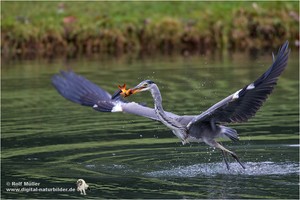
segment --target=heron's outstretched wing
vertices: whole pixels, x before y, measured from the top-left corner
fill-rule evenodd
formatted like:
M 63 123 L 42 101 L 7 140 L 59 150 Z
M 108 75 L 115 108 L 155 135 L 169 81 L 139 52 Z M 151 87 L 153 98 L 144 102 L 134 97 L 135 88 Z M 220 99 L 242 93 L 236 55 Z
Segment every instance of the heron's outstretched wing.
M 246 121 L 250 118 L 255 115 L 258 110 L 271 92 L 276 84 L 278 78 L 283 71 L 287 65 L 288 57 L 289 53 L 288 44 L 287 40 L 279 50 L 277 56 L 270 68 L 255 81 L 222 100 L 214 105 L 204 112 L 193 119 L 188 125 L 189 128 L 193 124 L 200 122 L 207 121 L 212 121 L 221 123 L 242 122 Z
M 125 102 L 117 93 L 112 97 L 109 93 L 85 78 L 77 74 L 72 71 L 61 71 L 61 73 L 53 76 L 52 79 L 52 84 L 61 95 L 65 98 L 75 103 L 91 107 L 97 111 L 106 112 L 122 112 L 129 113 L 149 118 L 155 120 L 159 120 L 153 108 L 146 107 L 134 102 Z M 171 117 L 176 118 L 179 116 L 168 112 L 167 114 Z

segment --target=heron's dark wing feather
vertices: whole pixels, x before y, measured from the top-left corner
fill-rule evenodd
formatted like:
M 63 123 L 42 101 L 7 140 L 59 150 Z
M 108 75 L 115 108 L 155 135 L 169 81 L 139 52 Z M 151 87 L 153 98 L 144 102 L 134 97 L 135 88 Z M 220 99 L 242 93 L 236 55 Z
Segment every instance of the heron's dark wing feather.
M 76 74 L 72 71 L 61 71 L 61 73 L 53 76 L 52 79 L 52 83 L 58 92 L 60 94 L 67 99 L 73 102 L 86 106 L 90 106 L 90 107 L 94 106 L 97 102 L 101 102 L 101 107 L 103 112 L 110 112 L 111 107 L 115 106 L 111 102 L 111 95 L 107 92 L 93 83 L 83 77 Z
M 279 50 L 276 58 L 271 67 L 255 81 L 233 94 L 227 97 L 221 101 L 214 105 L 204 112 L 196 117 L 189 123 L 189 127 L 193 124 L 198 122 L 209 121 L 213 120 L 213 121 L 221 123 L 242 122 L 246 121 L 254 115 L 262 105 L 272 91 L 277 82 L 278 78 L 283 71 L 287 65 L 288 58 L 289 52 L 288 46 L 288 42 L 285 43 Z
M 72 71 L 61 71 L 61 73 L 53 76 L 52 79 L 52 84 L 61 95 L 65 98 L 75 103 L 91 107 L 96 110 L 102 112 L 123 112 L 137 115 L 149 118 L 155 120 L 159 120 L 153 108 L 147 107 L 134 102 L 127 102 L 123 100 L 120 96 L 120 92 L 118 91 L 112 96 L 106 91 L 90 81 Z M 177 118 L 178 116 L 169 112 L 166 114 L 173 118 Z

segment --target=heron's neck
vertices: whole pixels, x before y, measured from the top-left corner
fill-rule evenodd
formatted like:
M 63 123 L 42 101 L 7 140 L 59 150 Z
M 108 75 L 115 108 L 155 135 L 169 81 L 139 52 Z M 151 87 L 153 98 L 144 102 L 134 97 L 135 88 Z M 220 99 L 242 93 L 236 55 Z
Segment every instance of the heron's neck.
M 166 117 L 166 115 L 162 106 L 162 99 L 161 94 L 158 87 L 156 86 L 158 85 L 154 85 L 151 90 L 151 93 L 154 100 L 154 105 L 156 113 L 165 117 Z
M 185 142 L 186 143 L 187 136 L 185 127 L 176 120 L 168 116 L 163 109 L 162 104 L 162 98 L 159 90 L 157 86 L 158 85 L 153 85 L 151 89 L 152 90 L 150 90 L 154 100 L 155 112 L 157 116 L 163 124 L 170 128 L 177 137 L 180 138 L 184 145 Z

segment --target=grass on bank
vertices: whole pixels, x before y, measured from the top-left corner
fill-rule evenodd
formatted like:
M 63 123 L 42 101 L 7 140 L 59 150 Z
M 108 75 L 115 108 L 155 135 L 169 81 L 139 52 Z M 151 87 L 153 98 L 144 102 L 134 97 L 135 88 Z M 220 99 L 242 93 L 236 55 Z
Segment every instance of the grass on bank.
M 20 53 L 37 49 L 47 52 L 63 50 L 62 51 L 95 52 L 127 51 L 145 49 L 151 50 L 156 49 L 171 49 L 175 47 L 183 48 L 193 48 L 197 49 L 206 47 L 219 48 L 234 46 L 239 48 L 254 47 L 252 46 L 263 47 L 268 43 L 262 44 L 267 37 L 267 42 L 275 40 L 274 45 L 278 45 L 278 42 L 282 43 L 282 38 L 296 40 L 299 36 L 299 5 L 299 1 L 279 2 L 247 2 L 243 1 L 237 2 L 157 2 L 153 1 L 145 2 L 67 2 L 15 2 L 1 1 L 1 26 L 2 30 L 1 45 L 2 51 L 7 52 L 11 51 Z

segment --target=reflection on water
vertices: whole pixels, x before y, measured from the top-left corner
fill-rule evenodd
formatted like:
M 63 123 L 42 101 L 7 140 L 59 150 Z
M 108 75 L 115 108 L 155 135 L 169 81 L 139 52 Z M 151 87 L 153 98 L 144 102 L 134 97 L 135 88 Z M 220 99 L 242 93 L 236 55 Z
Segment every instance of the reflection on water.
M 169 130 L 159 123 L 140 117 L 118 113 L 99 113 L 89 108 L 79 106 L 67 101 L 57 94 L 51 85 L 50 78 L 61 69 L 71 68 L 112 93 L 116 90 L 119 84 L 127 83 L 129 87 L 137 84 L 143 79 L 153 79 L 161 89 L 165 109 L 180 114 L 198 114 L 209 106 L 257 78 L 269 65 L 272 59 L 269 55 L 256 58 L 250 58 L 242 54 L 222 57 L 171 57 L 136 60 L 130 59 L 89 60 L 85 59 L 73 60 L 65 62 L 55 61 L 49 63 L 42 61 L 29 61 L 5 63 L 2 67 L 2 128 L 2 144 L 1 148 L 2 170 L 2 194 L 4 198 L 81 198 L 79 192 L 47 192 L 43 193 L 33 192 L 7 192 L 7 182 L 28 181 L 39 182 L 42 187 L 54 187 L 75 188 L 76 179 L 83 178 L 93 189 L 87 192 L 87 197 L 118 198 L 289 198 L 298 198 L 299 156 L 298 126 L 299 122 L 298 52 L 292 54 L 287 69 L 281 77 L 274 93 L 257 115 L 247 123 L 230 125 L 239 131 L 241 141 L 237 143 L 223 142 L 225 146 L 236 152 L 247 167 L 245 171 L 232 159 L 230 163 L 231 168 L 228 172 L 219 152 L 203 144 L 182 145 Z M 143 102 L 152 107 L 151 94 L 144 93 L 127 99 L 138 102 Z

